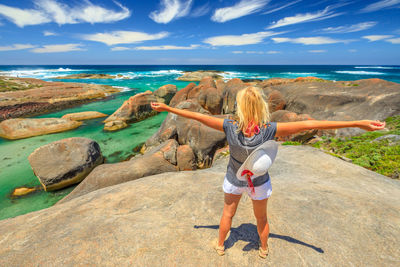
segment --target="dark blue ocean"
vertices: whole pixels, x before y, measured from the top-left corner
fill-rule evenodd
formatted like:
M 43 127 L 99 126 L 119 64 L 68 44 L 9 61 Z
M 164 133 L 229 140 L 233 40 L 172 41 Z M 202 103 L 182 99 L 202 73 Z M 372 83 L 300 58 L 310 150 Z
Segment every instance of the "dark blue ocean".
M 103 66 L 76 66 L 59 65 L 55 66 L 0 66 L 0 75 L 37 78 L 49 81 L 61 81 L 53 78 L 78 73 L 91 73 L 122 74 L 122 78 L 114 79 L 98 79 L 60 80 L 68 82 L 95 83 L 122 87 L 123 91 L 114 95 L 106 100 L 94 102 L 52 113 L 39 116 L 37 117 L 54 117 L 58 118 L 68 113 L 86 111 L 98 111 L 110 115 L 121 106 L 124 101 L 135 94 L 148 90 L 153 91 L 166 84 L 174 84 L 180 89 L 184 88 L 189 82 L 177 81 L 176 78 L 182 75 L 183 71 L 200 70 L 220 70 L 225 72 L 224 79 L 228 80 L 232 78 L 251 79 L 249 78 L 264 79 L 275 77 L 292 78 L 310 76 L 331 80 L 354 80 L 372 78 L 379 78 L 400 83 L 400 66 L 291 66 L 273 65 L 263 66 L 256 65 L 250 66 L 203 66 L 199 65 L 187 66 Z M 23 197 L 15 198 L 11 197 L 11 193 L 15 187 L 39 187 L 40 183 L 30 167 L 27 157 L 38 147 L 60 139 L 72 137 L 85 137 L 90 138 L 98 142 L 104 155 L 109 163 L 122 161 L 134 153 L 133 149 L 147 140 L 159 127 L 167 114 L 161 112 L 159 115 L 131 125 L 125 129 L 115 132 L 103 132 L 103 118 L 85 121 L 82 126 L 70 131 L 10 141 L 0 138 L 0 220 L 5 218 L 12 217 L 51 206 L 71 191 L 75 186 L 53 192 L 46 192 L 41 190 Z
M 163 65 L 159 66 L 153 65 L 98 65 L 85 65 L 81 66 L 77 65 L 70 66 L 66 65 L 58 66 L 0 66 L 0 75 L 7 75 L 23 77 L 29 77 L 50 80 L 55 77 L 62 76 L 84 72 L 91 73 L 122 74 L 126 79 L 102 80 L 102 83 L 111 84 L 126 87 L 148 87 L 151 89 L 156 85 L 161 83 L 176 82 L 176 78 L 182 74 L 182 71 L 205 70 L 219 70 L 227 72 L 223 75 L 225 79 L 236 78 L 248 79 L 251 78 L 264 79 L 276 77 L 289 78 L 312 76 L 330 80 L 353 80 L 373 78 L 379 78 L 400 83 L 400 66 L 384 66 L 340 65 L 238 65 L 234 66 L 230 65 Z

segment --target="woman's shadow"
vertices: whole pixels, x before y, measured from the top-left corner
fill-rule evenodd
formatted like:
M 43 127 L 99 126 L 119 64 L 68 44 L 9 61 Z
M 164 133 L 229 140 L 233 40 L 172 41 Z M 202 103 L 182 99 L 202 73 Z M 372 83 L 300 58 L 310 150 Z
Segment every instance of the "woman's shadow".
M 231 228 L 231 232 L 228 238 L 224 243 L 225 249 L 231 248 L 236 242 L 240 240 L 244 241 L 249 243 L 243 248 L 243 251 L 258 250 L 259 246 L 258 242 L 259 238 L 257 228 L 254 224 L 246 223 L 248 224 L 243 224 L 236 228 Z M 311 248 L 319 253 L 324 253 L 323 249 L 288 236 L 270 233 L 268 238 L 277 238 L 293 243 L 302 245 Z M 194 225 L 194 229 L 205 228 L 218 230 L 219 226 L 217 225 L 208 225 L 204 226 L 198 225 Z

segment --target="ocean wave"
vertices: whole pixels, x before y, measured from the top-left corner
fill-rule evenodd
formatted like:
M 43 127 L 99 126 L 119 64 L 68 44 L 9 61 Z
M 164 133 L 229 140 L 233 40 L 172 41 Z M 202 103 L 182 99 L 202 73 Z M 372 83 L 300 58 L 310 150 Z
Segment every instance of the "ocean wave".
M 80 69 L 59 68 L 57 69 L 33 69 L 21 70 L 15 69 L 17 70 L 4 71 L 0 71 L 0 75 L 2 75 L 14 77 L 18 77 L 27 78 L 25 77 L 42 79 L 53 78 L 59 76 L 65 76 L 71 74 L 73 73 L 71 72 L 81 72 L 86 70 Z
M 119 73 L 125 77 L 131 79 L 138 79 L 144 77 L 160 77 L 173 75 L 175 76 L 184 74 L 183 73 L 183 71 L 177 70 L 161 70 L 157 71 L 147 71 L 131 72 L 127 72 Z
M 357 66 L 353 68 L 360 69 L 400 69 L 400 68 L 393 67 L 377 66 Z
M 319 73 L 311 72 L 281 72 L 283 73 L 279 73 L 282 74 L 290 75 L 299 76 L 305 76 L 316 75 Z
M 343 74 L 360 75 L 388 75 L 385 73 L 379 72 L 363 71 L 333 71 L 336 73 Z
M 258 77 L 260 75 L 258 74 L 242 72 L 237 72 L 231 71 L 229 72 L 225 72 L 220 74 L 223 78 L 225 80 L 229 80 L 234 78 L 249 79 L 253 79 Z

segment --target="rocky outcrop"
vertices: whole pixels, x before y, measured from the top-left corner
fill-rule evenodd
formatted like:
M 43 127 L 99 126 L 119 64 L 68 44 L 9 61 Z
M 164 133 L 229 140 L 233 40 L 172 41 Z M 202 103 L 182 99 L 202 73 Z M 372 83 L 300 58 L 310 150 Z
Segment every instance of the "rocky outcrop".
M 191 90 L 196 87 L 196 84 L 194 83 L 190 83 L 184 88 L 178 91 L 171 100 L 170 102 L 170 106 L 175 107 L 180 103 L 188 99 L 188 95 Z
M 0 122 L 0 137 L 7 139 L 20 139 L 35 136 L 66 131 L 79 127 L 83 123 L 81 122 L 67 119 L 55 118 L 41 118 L 39 119 L 10 119 Z
M 34 173 L 38 178 L 43 187 L 47 191 L 51 191 L 65 187 L 82 181 L 97 165 L 101 164 L 104 160 L 98 143 L 91 139 L 78 137 L 73 137 L 56 141 L 38 148 L 31 154 L 29 155 L 28 159 Z
M 103 113 L 94 111 L 86 111 L 84 112 L 72 113 L 66 114 L 61 117 L 64 119 L 77 120 L 77 121 L 93 119 L 97 118 L 106 117 L 107 115 Z
M 113 120 L 115 121 L 110 121 L 105 123 L 104 128 L 105 131 L 115 131 L 128 127 L 128 125 L 125 121 L 117 120 Z
M 242 82 L 239 78 L 235 78 L 230 80 L 225 84 L 224 89 L 222 96 L 223 100 L 222 109 L 222 113 L 225 114 L 234 114 L 236 111 L 236 107 L 235 103 L 236 101 L 236 96 L 239 91 L 249 86 L 249 84 Z
M 143 177 L 166 172 L 174 172 L 178 170 L 176 166 L 176 158 L 177 144 L 175 140 L 167 140 L 148 153 L 135 157 L 128 161 L 111 164 L 103 164 L 97 167 L 68 195 L 57 203 L 60 204 L 102 188 L 138 179 Z
M 19 188 L 15 188 L 11 194 L 11 197 L 19 197 L 27 195 L 34 192 L 38 190 L 37 188 L 33 187 L 17 187 Z
M 6 91 L 0 90 L 0 121 L 11 118 L 27 117 L 56 111 L 93 101 L 105 98 L 114 93 L 120 92 L 120 89 L 105 85 L 58 82 L 48 82 L 36 79 L 28 78 L 19 78 L 7 77 L 1 76 L 0 81 L 11 81 L 19 85 L 18 90 Z
M 193 170 L 197 169 L 196 168 L 195 156 L 193 152 L 193 151 L 189 145 L 182 145 L 177 148 L 177 166 L 180 171 Z
M 223 207 L 223 194 L 221 185 L 226 171 L 227 158 L 217 162 L 211 169 L 174 173 L 165 173 L 101 189 L 56 206 L 0 221 L 0 266 L 69 266 L 84 265 L 109 266 L 121 265 L 150 266 L 279 266 L 283 265 L 292 266 L 399 266 L 400 242 L 399 216 L 400 212 L 400 182 L 338 159 L 313 148 L 304 146 L 280 146 L 276 161 L 269 171 L 272 180 L 273 192 L 268 204 L 268 217 L 270 229 L 269 247 L 270 251 L 268 258 L 264 260 L 258 257 L 258 236 L 250 198 L 246 196 L 242 197 L 228 237 L 225 242 L 226 254 L 220 258 L 210 245 L 218 235 L 218 226 Z M 117 174 L 130 167 L 114 169 Z
M 176 139 L 180 145 L 189 145 L 195 154 L 196 159 L 196 163 L 199 168 L 210 166 L 215 150 L 225 145 L 226 140 L 225 135 L 223 132 L 212 129 L 194 120 L 187 119 L 183 117 L 172 114 L 168 114 L 158 131 L 151 137 L 147 140 L 141 151 L 144 154 L 152 148 L 169 139 Z M 205 110 L 196 100 L 190 99 L 180 103 L 175 107 L 182 109 L 198 112 L 205 114 L 211 115 L 209 111 Z
M 269 112 L 272 113 L 279 110 L 283 110 L 285 108 L 286 102 L 283 96 L 280 92 L 276 90 L 273 90 L 269 93 L 268 98 L 268 102 Z
M 121 107 L 117 109 L 114 113 L 104 120 L 104 122 L 120 121 L 129 122 L 134 122 L 142 120 L 158 113 L 152 109 L 150 105 L 151 102 L 156 102 L 157 99 L 150 90 L 142 93 L 137 94 L 131 97 L 123 103 Z
M 294 82 L 269 86 L 270 90 L 277 90 L 281 92 L 286 101 L 286 105 L 285 109 L 297 113 L 305 113 L 318 120 L 360 120 L 364 119 L 377 120 L 383 120 L 388 117 L 400 114 L 400 84 L 386 81 L 379 79 L 370 79 L 354 81 L 338 82 L 328 81 L 319 79 L 314 81 L 304 79 L 299 82 Z M 337 129 L 337 135 L 353 135 L 361 133 L 363 130 L 356 128 Z
M 177 78 L 177 80 L 186 81 L 200 81 L 204 78 L 206 77 L 210 77 L 213 79 L 222 79 L 223 77 L 221 74 L 225 73 L 223 71 L 207 70 L 199 70 L 197 71 L 186 71 L 182 76 Z
M 169 104 L 174 95 L 177 93 L 177 88 L 176 86 L 171 84 L 167 84 L 167 85 L 162 86 L 155 91 L 154 92 L 153 94 L 162 102 L 168 104 Z
M 296 114 L 296 113 L 285 110 L 280 110 L 273 112 L 271 115 L 271 121 L 278 122 L 292 122 L 299 121 L 312 120 L 314 119 L 307 114 Z M 289 141 L 287 140 L 302 142 L 302 143 L 306 142 L 314 137 L 319 131 L 315 129 L 311 130 L 309 130 L 286 136 L 283 136 L 276 138 L 280 141 Z M 321 130 L 320 133 L 322 133 Z
M 65 76 L 61 76 L 54 78 L 57 79 L 111 79 L 120 78 L 124 78 L 124 76 L 120 74 L 115 75 L 103 74 L 98 74 L 84 73 L 80 73 L 78 74 L 74 74 Z
M 107 123 L 103 129 L 107 131 L 112 131 L 120 129 L 125 127 L 128 125 L 127 123 L 140 121 L 149 117 L 153 116 L 158 113 L 151 108 L 151 102 L 162 102 L 168 104 L 174 94 L 176 93 L 177 89 L 175 85 L 164 85 L 154 92 L 148 91 L 134 95 L 124 102 L 120 108 L 119 108 L 103 122 Z

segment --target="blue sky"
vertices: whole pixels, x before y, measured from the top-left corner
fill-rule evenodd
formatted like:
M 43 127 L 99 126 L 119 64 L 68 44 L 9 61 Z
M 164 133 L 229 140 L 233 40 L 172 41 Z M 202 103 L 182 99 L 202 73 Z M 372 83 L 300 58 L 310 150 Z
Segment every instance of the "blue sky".
M 212 1 L 190 0 L 150 0 L 142 1 L 82 0 L 28 0 L 24 1 L 2 0 L 0 4 L 0 64 L 133 64 L 266 64 L 351 64 L 400 65 L 400 0 L 335 0 L 287 0 L 216 0 Z

